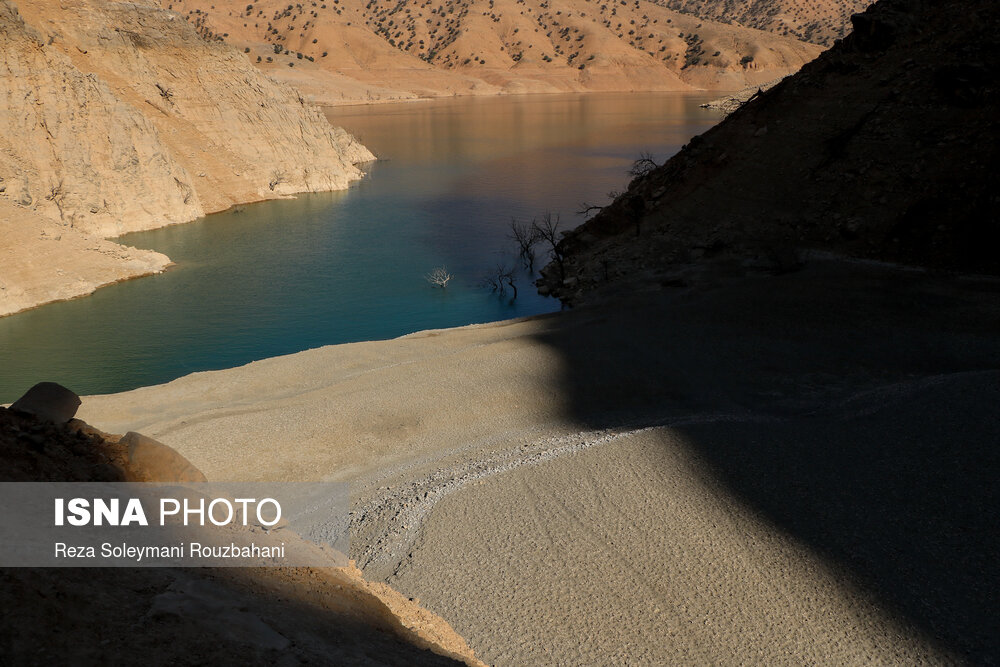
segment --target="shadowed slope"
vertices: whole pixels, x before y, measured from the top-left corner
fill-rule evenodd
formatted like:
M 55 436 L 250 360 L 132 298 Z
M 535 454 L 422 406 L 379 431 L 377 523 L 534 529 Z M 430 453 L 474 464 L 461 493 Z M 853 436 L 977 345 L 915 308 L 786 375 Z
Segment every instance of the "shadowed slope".
M 1000 21 L 1000 5 L 990 1 L 925 3 L 912 0 L 884 0 L 854 19 L 855 33 L 792 76 L 739 109 L 713 129 L 695 138 L 668 163 L 631 182 L 628 191 L 567 237 L 562 246 L 568 257 L 566 277 L 550 266 L 545 286 L 565 300 L 577 302 L 623 291 L 688 280 L 704 260 L 731 260 L 731 264 L 779 272 L 794 269 L 799 250 L 813 249 L 963 272 L 1000 273 L 998 204 L 997 135 L 1000 47 L 994 26 Z

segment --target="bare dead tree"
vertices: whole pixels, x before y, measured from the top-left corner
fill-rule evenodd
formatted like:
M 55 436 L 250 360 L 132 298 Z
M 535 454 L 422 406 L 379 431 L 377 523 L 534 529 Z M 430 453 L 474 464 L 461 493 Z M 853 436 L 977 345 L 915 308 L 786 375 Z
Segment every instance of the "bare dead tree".
M 490 273 L 483 277 L 480 282 L 480 287 L 502 295 L 505 288 L 494 273 Z
M 432 286 L 445 288 L 453 276 L 447 271 L 445 267 L 439 267 L 432 270 L 430 273 L 426 274 L 425 278 Z
M 518 295 L 516 283 L 516 275 L 514 269 L 508 266 L 504 263 L 500 261 L 495 267 L 492 272 L 484 276 L 480 284 L 484 288 L 494 292 L 501 296 L 505 295 L 508 287 L 513 291 L 512 299 L 516 299 Z
M 660 166 L 653 158 L 652 154 L 644 150 L 636 161 L 635 160 L 627 172 L 631 177 L 635 178 L 645 176 Z
M 501 264 L 497 266 L 497 275 L 501 282 L 501 284 L 505 282 L 511 289 L 513 293 L 512 299 L 516 299 L 518 295 L 518 292 L 515 280 L 515 274 L 513 268 L 508 267 L 505 265 Z
M 559 246 L 559 241 L 561 240 L 560 227 L 560 216 L 547 212 L 542 216 L 540 220 L 533 220 L 532 224 L 537 234 L 540 241 L 544 243 L 548 247 L 551 259 L 556 262 L 558 268 L 560 273 L 560 280 L 565 279 L 565 258 L 564 253 Z
M 592 212 L 599 211 L 604 207 L 600 205 L 593 205 L 583 201 L 580 205 L 580 209 L 576 213 L 581 216 L 585 217 L 589 217 Z
M 273 191 L 278 185 L 283 183 L 287 181 L 287 176 L 284 172 L 280 171 L 273 171 L 269 183 L 269 189 Z
M 535 258 L 534 249 L 540 238 L 535 227 L 534 223 L 520 222 L 512 218 L 508 237 L 514 241 L 518 249 L 518 256 L 524 263 L 526 269 L 530 272 L 534 272 L 534 264 Z

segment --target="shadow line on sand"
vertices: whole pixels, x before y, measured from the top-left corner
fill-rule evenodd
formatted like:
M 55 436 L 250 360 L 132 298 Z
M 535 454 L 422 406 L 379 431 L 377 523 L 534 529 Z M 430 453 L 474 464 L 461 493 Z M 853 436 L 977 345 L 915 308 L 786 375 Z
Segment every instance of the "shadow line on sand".
M 1000 663 L 1000 640 L 995 632 L 1000 574 L 994 559 L 1000 551 L 1000 496 L 994 483 L 1000 460 L 1000 291 L 996 282 L 934 277 L 873 267 L 823 262 L 789 276 L 751 278 L 699 293 L 662 293 L 568 314 L 576 322 L 569 336 L 562 329 L 536 336 L 564 358 L 562 388 L 574 419 L 594 429 L 642 423 L 642 414 L 715 410 L 747 415 L 746 421 L 692 424 L 674 427 L 719 487 L 873 596 L 879 606 L 905 626 L 944 649 L 978 663 Z

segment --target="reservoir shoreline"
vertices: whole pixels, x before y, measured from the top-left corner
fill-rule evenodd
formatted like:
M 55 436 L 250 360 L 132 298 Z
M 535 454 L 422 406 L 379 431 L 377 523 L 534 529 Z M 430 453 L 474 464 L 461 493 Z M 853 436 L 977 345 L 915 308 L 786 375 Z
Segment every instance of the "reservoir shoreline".
M 564 230 L 576 224 L 572 214 L 581 203 L 626 183 L 628 166 L 645 150 L 664 160 L 694 135 L 713 125 L 719 114 L 698 108 L 705 95 L 652 93 L 627 96 L 587 94 L 522 96 L 502 99 L 429 100 L 427 104 L 343 109 L 329 115 L 333 124 L 346 127 L 382 158 L 370 164 L 365 178 L 343 191 L 305 194 L 241 206 L 194 221 L 115 238 L 120 242 L 174 261 L 172 269 L 144 280 L 125 280 L 80 299 L 49 304 L 0 321 L 0 363 L 7 369 L 0 385 L 0 401 L 13 400 L 40 378 L 60 382 L 81 394 L 104 393 L 161 383 L 200 370 L 219 369 L 333 343 L 388 339 L 422 330 L 509 319 L 559 309 L 557 301 L 536 294 L 527 271 L 517 270 L 518 299 L 480 289 L 479 280 L 498 260 L 519 264 L 508 237 L 511 217 L 527 221 L 547 211 L 561 212 Z M 430 288 L 423 276 L 440 265 L 456 276 L 446 290 Z M 59 331 L 74 331 L 73 344 L 68 346 Z

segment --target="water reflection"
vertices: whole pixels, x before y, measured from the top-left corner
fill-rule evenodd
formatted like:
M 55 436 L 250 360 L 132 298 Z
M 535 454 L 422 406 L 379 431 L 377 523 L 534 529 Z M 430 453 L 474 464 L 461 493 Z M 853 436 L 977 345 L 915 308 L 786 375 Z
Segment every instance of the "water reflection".
M 111 392 L 165 381 L 196 370 L 223 368 L 325 344 L 392 337 L 419 330 L 495 320 L 550 311 L 559 305 L 534 293 L 528 276 L 521 275 L 519 299 L 512 303 L 478 289 L 479 279 L 510 243 L 506 238 L 510 217 L 527 218 L 545 211 L 561 211 L 568 225 L 578 222 L 573 213 L 582 201 L 601 202 L 607 191 L 625 186 L 625 169 L 642 149 L 664 157 L 717 120 L 717 115 L 697 108 L 698 96 L 646 94 L 629 96 L 548 96 L 459 100 L 330 110 L 331 119 L 361 137 L 383 160 L 372 167 L 370 176 L 346 193 L 325 193 L 249 206 L 184 225 L 126 236 L 122 242 L 165 252 L 179 265 L 165 274 L 104 288 L 91 296 L 0 319 L 0 402 L 10 402 L 37 380 L 58 380 L 80 393 Z M 446 290 L 429 288 L 422 275 L 443 264 L 456 276 Z

